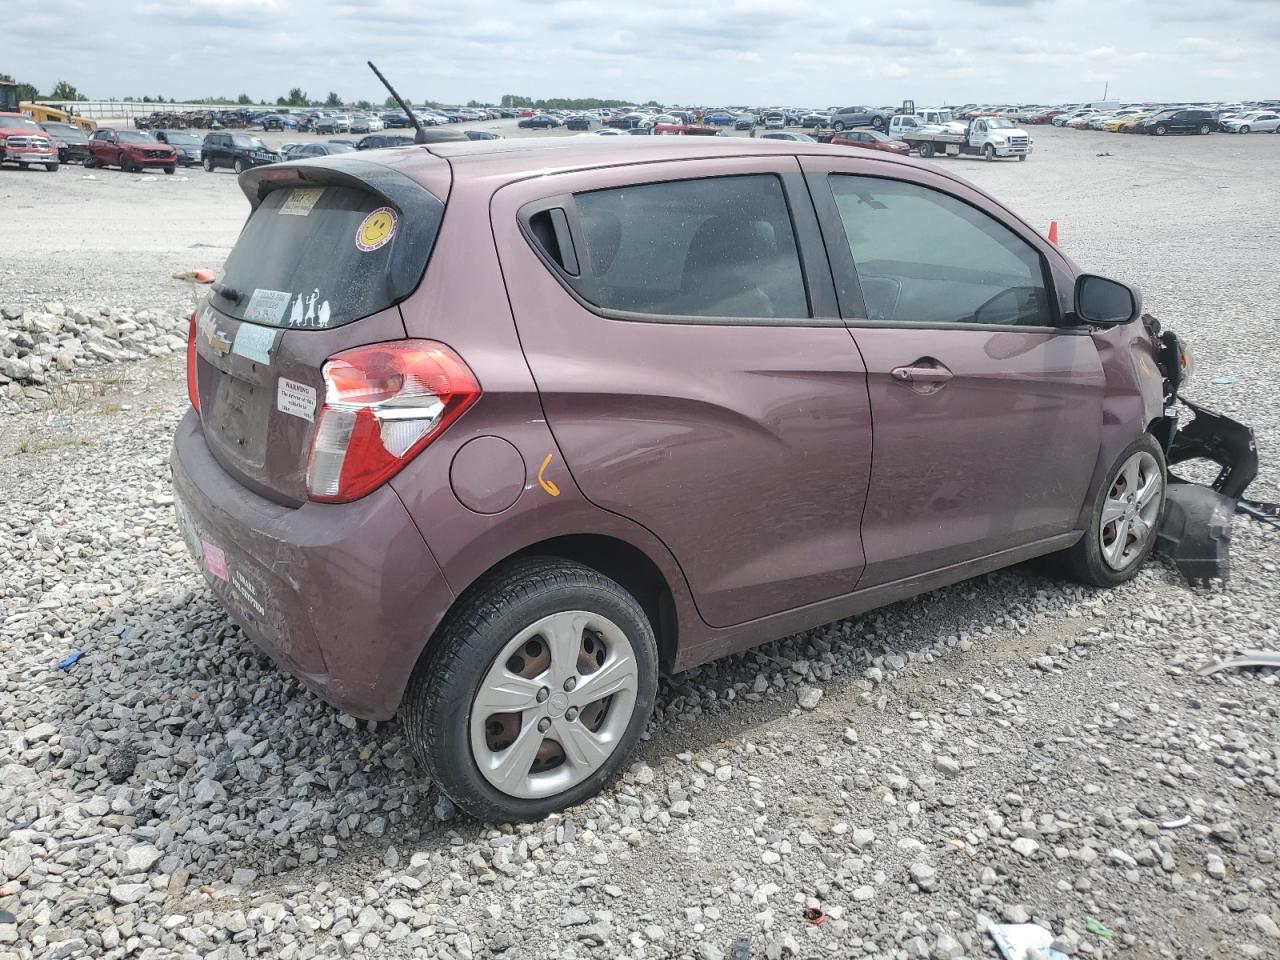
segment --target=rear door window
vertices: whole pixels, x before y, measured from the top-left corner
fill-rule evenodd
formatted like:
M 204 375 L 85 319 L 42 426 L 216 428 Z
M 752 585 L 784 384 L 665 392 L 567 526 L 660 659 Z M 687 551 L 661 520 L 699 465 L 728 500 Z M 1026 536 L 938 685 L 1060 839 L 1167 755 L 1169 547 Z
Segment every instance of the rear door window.
M 220 311 L 234 318 L 274 327 L 322 329 L 341 326 L 387 308 L 411 293 L 422 276 L 443 214 L 443 204 L 424 189 L 410 216 L 375 193 L 346 185 L 328 184 L 276 189 L 268 193 L 250 217 L 228 259 L 221 280 L 213 286 L 209 301 Z
M 642 184 L 577 194 L 574 199 L 586 253 L 578 276 L 568 278 L 584 299 L 606 310 L 675 317 L 809 318 L 810 310 L 791 217 L 780 179 L 768 173 Z

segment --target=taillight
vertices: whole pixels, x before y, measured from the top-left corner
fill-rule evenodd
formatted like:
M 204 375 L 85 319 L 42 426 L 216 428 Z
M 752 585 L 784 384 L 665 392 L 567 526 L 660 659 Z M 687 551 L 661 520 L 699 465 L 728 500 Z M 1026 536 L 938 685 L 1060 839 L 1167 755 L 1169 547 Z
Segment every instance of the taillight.
M 326 502 L 346 502 L 363 497 L 388 480 L 481 396 L 480 386 L 463 360 L 445 344 L 423 340 L 407 340 L 359 347 L 337 354 L 324 363 L 325 399 L 316 420 L 306 475 L 309 498 Z
M 196 327 L 196 312 L 192 311 L 189 316 L 189 327 L 186 354 L 186 377 L 188 397 L 192 407 L 199 413 L 200 407 L 197 376 Z

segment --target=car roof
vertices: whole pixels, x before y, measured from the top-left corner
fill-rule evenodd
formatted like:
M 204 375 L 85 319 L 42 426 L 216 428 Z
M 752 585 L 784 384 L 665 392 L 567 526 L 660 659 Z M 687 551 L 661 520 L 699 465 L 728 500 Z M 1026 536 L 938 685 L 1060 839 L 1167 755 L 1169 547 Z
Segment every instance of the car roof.
M 595 137 L 563 137 L 511 140 L 441 142 L 425 145 L 429 153 L 449 161 L 457 173 L 469 176 L 522 175 L 533 172 L 594 168 L 624 164 L 742 156 L 833 155 L 848 157 L 848 152 L 828 145 L 791 140 L 713 137 L 658 136 L 643 138 Z M 886 155 L 886 162 L 912 164 L 917 162 Z

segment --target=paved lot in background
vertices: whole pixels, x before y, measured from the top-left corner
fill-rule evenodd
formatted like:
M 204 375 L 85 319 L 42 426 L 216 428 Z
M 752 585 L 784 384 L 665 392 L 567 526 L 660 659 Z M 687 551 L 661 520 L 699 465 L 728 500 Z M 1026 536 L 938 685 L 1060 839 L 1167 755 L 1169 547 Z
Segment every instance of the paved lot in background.
M 721 958 L 735 939 L 750 939 L 750 957 L 991 957 L 985 920 L 1043 922 L 1076 957 L 1280 957 L 1279 707 L 1275 672 L 1196 677 L 1194 668 L 1246 648 L 1280 648 L 1277 530 L 1238 519 L 1230 586 L 1190 588 L 1160 563 L 1115 592 L 1083 591 L 1028 566 L 981 578 L 670 679 L 640 761 L 602 797 L 536 826 L 495 828 L 457 818 L 417 776 L 397 722 L 373 726 L 340 716 L 276 670 L 228 623 L 190 566 L 173 521 L 166 462 L 170 434 L 186 405 L 181 356 L 94 368 L 45 402 L 0 405 L 0 877 L 0 956 L 249 956 Z M 1036 128 L 1037 152 L 1029 162 L 933 161 L 980 184 L 1042 230 L 1058 219 L 1063 247 L 1086 268 L 1141 284 L 1148 309 L 1188 338 L 1199 360 L 1188 394 L 1256 425 L 1264 466 L 1253 495 L 1278 500 L 1280 199 L 1271 174 L 1280 158 L 1280 136 L 1148 138 Z M 0 169 L 0 306 L 48 301 L 179 311 L 188 292 L 167 277 L 173 270 L 220 265 L 248 209 L 231 173 L 140 176 L 67 167 L 56 175 Z M 804 923 L 806 905 L 822 905 L 826 923 Z M 65 672 L 53 666 L 76 649 L 87 655 Z M 137 760 L 123 784 L 110 775 Z

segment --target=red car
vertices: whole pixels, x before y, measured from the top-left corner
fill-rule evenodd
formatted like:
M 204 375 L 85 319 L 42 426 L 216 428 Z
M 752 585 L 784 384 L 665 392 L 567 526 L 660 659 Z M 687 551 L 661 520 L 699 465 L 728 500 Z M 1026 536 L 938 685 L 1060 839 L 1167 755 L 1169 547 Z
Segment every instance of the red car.
M 165 174 L 174 174 L 178 160 L 174 147 L 158 141 L 146 132 L 105 128 L 96 131 L 89 141 L 90 154 L 84 165 L 88 167 L 118 166 L 125 172 L 138 171 L 148 167 L 162 167 Z
M 41 165 L 49 172 L 57 172 L 59 165 L 58 146 L 52 137 L 37 123 L 25 115 L 14 113 L 0 113 L 0 163 L 15 163 L 24 169 L 32 164 Z
M 879 131 L 871 130 L 851 130 L 836 134 L 831 141 L 832 145 L 845 146 L 850 146 L 873 150 L 883 151 L 905 156 L 910 153 L 910 148 L 906 143 L 892 139 Z

